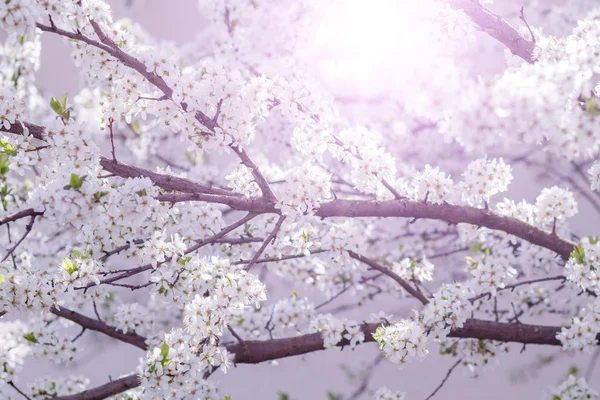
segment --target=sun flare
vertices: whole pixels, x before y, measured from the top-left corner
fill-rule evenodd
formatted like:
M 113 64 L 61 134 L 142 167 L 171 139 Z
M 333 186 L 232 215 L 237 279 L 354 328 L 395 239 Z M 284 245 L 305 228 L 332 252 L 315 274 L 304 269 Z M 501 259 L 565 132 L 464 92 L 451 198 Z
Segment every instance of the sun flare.
M 386 88 L 396 72 L 402 69 L 401 65 L 412 61 L 408 58 L 419 58 L 431 43 L 427 40 L 429 25 L 422 19 L 427 15 L 425 3 L 393 0 L 349 0 L 345 1 L 335 1 L 323 10 L 314 33 L 314 53 L 322 79 L 335 90 L 348 94 L 365 96 L 378 94 Z

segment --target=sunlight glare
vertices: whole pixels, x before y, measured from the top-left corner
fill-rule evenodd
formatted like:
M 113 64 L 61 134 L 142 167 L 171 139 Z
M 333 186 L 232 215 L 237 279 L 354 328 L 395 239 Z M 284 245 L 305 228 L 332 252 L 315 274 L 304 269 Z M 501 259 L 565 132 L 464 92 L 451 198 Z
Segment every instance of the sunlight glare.
M 427 29 L 430 24 L 424 23 L 423 18 L 426 13 L 426 2 L 395 0 L 337 0 L 325 7 L 317 24 L 313 53 L 318 65 L 319 73 L 326 84 L 336 91 L 350 95 L 371 96 L 378 95 L 388 87 L 391 79 L 409 64 L 415 66 L 415 60 L 427 53 Z

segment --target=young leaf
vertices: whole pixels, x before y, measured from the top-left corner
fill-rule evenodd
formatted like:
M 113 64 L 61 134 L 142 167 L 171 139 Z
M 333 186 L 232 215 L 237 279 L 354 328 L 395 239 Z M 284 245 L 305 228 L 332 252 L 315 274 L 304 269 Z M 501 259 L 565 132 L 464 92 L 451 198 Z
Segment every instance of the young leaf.
M 54 97 L 52 97 L 50 101 L 50 104 L 51 108 L 57 115 L 62 116 L 64 109 L 62 106 L 62 105 L 59 100 L 58 100 Z
M 22 337 L 30 342 L 34 343 L 38 343 L 38 341 L 34 334 L 32 333 L 28 333 L 26 334 Z

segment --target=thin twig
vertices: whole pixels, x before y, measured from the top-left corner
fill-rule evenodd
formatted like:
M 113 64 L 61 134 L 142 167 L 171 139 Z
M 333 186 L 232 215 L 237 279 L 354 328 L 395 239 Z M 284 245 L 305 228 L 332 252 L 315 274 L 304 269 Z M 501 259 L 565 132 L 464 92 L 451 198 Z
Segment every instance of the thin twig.
M 452 373 L 455 368 L 462 362 L 462 359 L 457 360 L 454 365 L 450 368 L 440 384 L 425 400 L 429 400 L 430 399 L 441 389 Z
M 425 305 L 430 302 L 423 294 L 411 287 L 409 283 L 396 274 L 390 269 L 377 263 L 376 262 L 356 253 L 352 251 L 348 251 L 348 253 L 351 257 L 388 276 L 394 280 L 406 291 L 415 298 Z
M 14 381 L 9 381 L 8 384 L 12 387 L 27 400 L 31 400 L 31 398 L 26 394 L 19 389 L 13 382 Z
M 530 26 L 526 20 L 524 14 L 524 7 L 521 7 L 520 12 L 520 18 L 525 24 L 529 31 L 532 38 L 533 45 L 535 46 L 536 44 L 536 39 L 534 34 Z
M 260 256 L 264 251 L 269 244 L 274 240 L 283 223 L 286 218 L 285 216 L 281 215 L 272 231 L 266 239 L 250 261 L 244 269 L 248 272 L 257 261 Z

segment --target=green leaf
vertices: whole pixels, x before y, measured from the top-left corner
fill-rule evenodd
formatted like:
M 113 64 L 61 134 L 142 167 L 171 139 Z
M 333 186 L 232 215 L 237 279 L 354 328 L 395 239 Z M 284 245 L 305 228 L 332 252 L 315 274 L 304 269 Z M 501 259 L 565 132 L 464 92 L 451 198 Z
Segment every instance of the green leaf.
M 192 259 L 191 255 L 186 257 L 180 257 L 177 261 L 179 265 L 185 266 L 186 263 Z
M 594 245 L 598 243 L 600 237 L 596 236 L 589 236 L 589 240 L 590 244 Z
M 80 259 L 84 258 L 84 254 L 77 250 L 72 250 L 70 254 L 74 256 L 74 258 Z
M 136 194 L 141 197 L 147 195 L 147 191 L 146 193 L 145 189 L 140 189 L 142 190 L 136 191 Z
M 0 274 L 0 284 L 5 282 L 5 278 L 3 274 Z
M 582 245 L 581 244 L 577 244 L 574 249 L 570 254 L 570 257 L 574 258 L 579 264 L 586 264 L 585 261 L 585 251 Z
M 231 395 L 226 395 L 225 398 L 225 400 L 231 400 Z
M 86 179 L 87 179 L 87 175 L 81 176 L 81 177 L 76 174 L 71 174 L 70 181 L 68 186 L 76 190 L 80 188 L 83 184 Z
M 587 113 L 595 116 L 600 114 L 596 100 L 592 97 L 586 101 L 586 111 Z
M 285 393 L 281 392 L 279 394 L 278 392 L 279 400 L 289 400 L 289 396 Z
M 480 251 L 482 247 L 482 243 L 480 242 L 476 242 L 469 250 L 470 252 L 475 253 L 479 252 Z
M 63 109 L 66 110 L 67 106 L 67 103 L 68 93 L 64 93 L 61 99 L 61 104 Z
M 168 359 L 169 349 L 169 345 L 165 342 L 163 342 L 160 348 L 161 356 L 162 356 L 162 360 L 161 362 L 163 366 L 167 365 L 168 364 L 170 360 Z
M 30 342 L 34 343 L 38 343 L 38 341 L 34 334 L 32 333 L 27 333 L 22 337 Z
M 577 376 L 579 373 L 579 368 L 577 366 L 573 365 L 574 366 L 571 366 L 569 370 L 568 375 L 572 375 Z
M 93 195 L 95 200 L 98 201 L 103 197 L 109 194 L 109 192 L 105 191 L 100 191 L 102 192 L 97 192 Z
M 553 395 L 552 400 L 561 400 L 561 397 L 557 395 Z
M 5 154 L 8 156 L 13 156 L 17 154 L 16 150 L 13 145 L 10 144 L 7 140 L 1 139 L 0 140 L 0 153 Z
M 4 154 L 0 153 L 0 175 L 5 175 L 9 170 L 9 156 Z
M 62 264 L 62 268 L 67 272 L 70 274 L 77 271 L 78 269 L 74 262 L 68 258 L 64 258 Z
M 62 106 L 61 102 L 54 97 L 51 97 L 50 104 L 51 109 L 58 115 L 62 117 L 63 111 L 64 113 L 64 109 Z

